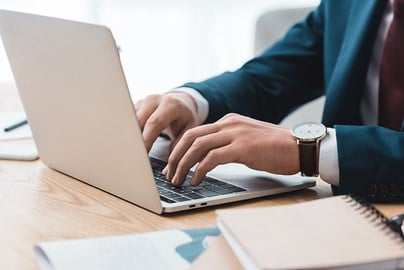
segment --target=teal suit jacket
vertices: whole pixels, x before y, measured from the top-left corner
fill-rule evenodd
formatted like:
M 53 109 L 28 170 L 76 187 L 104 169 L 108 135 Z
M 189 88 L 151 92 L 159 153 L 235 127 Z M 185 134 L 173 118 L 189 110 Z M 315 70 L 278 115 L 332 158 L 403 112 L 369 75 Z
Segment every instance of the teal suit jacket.
M 324 94 L 326 98 L 323 116 L 323 124 L 336 128 L 340 179 L 340 185 L 332 190 L 337 193 L 351 193 L 362 196 L 372 201 L 404 201 L 404 132 L 394 131 L 376 126 L 363 126 L 359 109 L 373 46 L 380 22 L 388 0 L 323 0 L 317 9 L 308 15 L 305 20 L 292 27 L 283 38 L 262 54 L 248 62 L 237 71 L 225 73 L 202 82 L 184 84 L 197 90 L 208 100 L 210 107 L 207 122 L 213 122 L 229 112 L 234 112 L 262 120 L 276 123 L 300 105 Z

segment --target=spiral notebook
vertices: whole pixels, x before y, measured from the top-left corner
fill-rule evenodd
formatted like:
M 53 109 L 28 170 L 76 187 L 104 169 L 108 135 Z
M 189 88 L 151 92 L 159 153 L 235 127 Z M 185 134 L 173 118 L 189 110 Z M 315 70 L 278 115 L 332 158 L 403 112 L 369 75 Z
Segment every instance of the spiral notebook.
M 290 205 L 250 209 L 222 210 L 217 211 L 218 217 L 218 224 L 227 242 L 242 265 L 246 269 L 404 269 L 404 243 L 402 237 L 390 223 L 388 219 L 373 206 L 359 201 L 349 196 L 337 196 L 318 200 Z

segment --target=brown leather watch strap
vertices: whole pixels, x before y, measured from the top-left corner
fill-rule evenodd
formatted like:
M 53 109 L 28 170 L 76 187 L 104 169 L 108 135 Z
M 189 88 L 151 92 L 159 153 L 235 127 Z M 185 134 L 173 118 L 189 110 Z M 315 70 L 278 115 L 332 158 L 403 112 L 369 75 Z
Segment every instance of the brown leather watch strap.
M 318 176 L 319 174 L 319 141 L 309 142 L 305 142 L 299 141 L 298 143 L 299 149 L 299 153 L 300 169 L 302 176 Z

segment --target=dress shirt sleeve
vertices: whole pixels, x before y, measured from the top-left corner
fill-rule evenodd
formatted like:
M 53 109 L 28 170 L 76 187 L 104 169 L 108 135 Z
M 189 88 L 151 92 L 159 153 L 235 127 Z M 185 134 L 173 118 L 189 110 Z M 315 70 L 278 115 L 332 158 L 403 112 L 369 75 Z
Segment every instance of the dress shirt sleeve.
M 339 186 L 339 168 L 338 159 L 337 142 L 335 129 L 331 128 L 328 128 L 328 133 L 326 137 L 321 141 L 320 149 L 319 164 L 319 171 L 321 179 L 335 186 Z

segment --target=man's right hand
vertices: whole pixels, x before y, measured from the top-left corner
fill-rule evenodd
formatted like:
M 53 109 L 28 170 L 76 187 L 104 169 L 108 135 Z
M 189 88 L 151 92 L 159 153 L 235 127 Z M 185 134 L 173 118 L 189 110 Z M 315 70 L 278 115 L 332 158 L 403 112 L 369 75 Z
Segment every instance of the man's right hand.
M 151 95 L 139 101 L 135 104 L 135 108 L 142 132 L 147 151 L 149 151 L 157 138 L 162 132 L 171 138 L 170 150 L 172 150 L 184 133 L 187 130 L 196 126 L 197 105 L 194 100 L 189 94 L 182 92 L 177 92 L 173 91 L 160 95 Z

